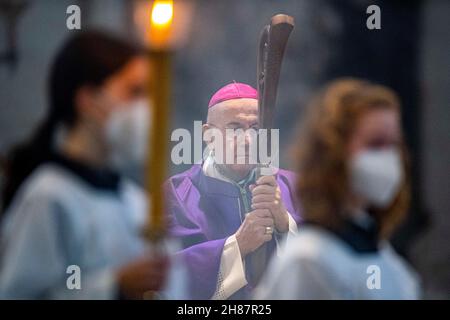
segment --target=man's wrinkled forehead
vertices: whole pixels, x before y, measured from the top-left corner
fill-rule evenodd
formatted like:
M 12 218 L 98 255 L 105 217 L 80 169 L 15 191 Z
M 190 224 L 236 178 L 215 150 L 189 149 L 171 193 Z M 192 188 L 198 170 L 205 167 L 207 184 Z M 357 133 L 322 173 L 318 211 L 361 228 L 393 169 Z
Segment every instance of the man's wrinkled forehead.
M 256 99 L 248 98 L 243 98 L 239 99 L 235 99 L 224 101 L 216 105 L 208 110 L 208 122 L 212 122 L 225 124 L 233 121 L 254 122 L 258 122 L 258 104 Z

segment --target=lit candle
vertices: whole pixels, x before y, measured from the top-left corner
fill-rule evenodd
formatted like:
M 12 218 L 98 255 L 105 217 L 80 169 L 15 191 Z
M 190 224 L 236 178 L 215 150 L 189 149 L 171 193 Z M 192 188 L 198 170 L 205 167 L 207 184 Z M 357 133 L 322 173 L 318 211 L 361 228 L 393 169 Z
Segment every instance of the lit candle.
M 151 56 L 153 68 L 153 84 L 150 89 L 154 104 L 153 125 L 153 130 L 150 134 L 151 148 L 151 154 L 148 160 L 147 177 L 147 188 L 150 200 L 149 223 L 147 230 L 147 234 L 150 240 L 154 242 L 161 240 L 164 236 L 166 228 L 164 217 L 164 197 L 162 186 L 166 177 L 166 172 L 168 164 L 168 131 L 170 112 L 171 74 L 171 55 L 169 44 L 172 30 L 173 10 L 173 1 L 155 1 L 152 8 L 151 16 L 150 41 L 152 49 Z

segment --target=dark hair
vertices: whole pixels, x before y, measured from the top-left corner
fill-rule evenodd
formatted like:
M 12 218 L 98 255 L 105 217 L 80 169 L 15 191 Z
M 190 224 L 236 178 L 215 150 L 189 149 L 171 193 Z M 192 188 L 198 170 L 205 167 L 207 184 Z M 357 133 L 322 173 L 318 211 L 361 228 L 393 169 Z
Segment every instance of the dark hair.
M 51 152 L 55 130 L 59 124 L 64 124 L 69 128 L 74 125 L 77 119 L 75 100 L 77 90 L 86 85 L 97 87 L 102 85 L 106 79 L 120 70 L 133 58 L 143 53 L 142 49 L 110 35 L 99 31 L 83 31 L 77 33 L 66 42 L 57 54 L 52 65 L 48 81 L 49 110 L 46 117 L 29 140 L 13 148 L 6 161 L 6 177 L 3 192 L 3 211 L 9 206 L 15 194 L 22 183 L 32 172 L 38 166 L 47 159 Z

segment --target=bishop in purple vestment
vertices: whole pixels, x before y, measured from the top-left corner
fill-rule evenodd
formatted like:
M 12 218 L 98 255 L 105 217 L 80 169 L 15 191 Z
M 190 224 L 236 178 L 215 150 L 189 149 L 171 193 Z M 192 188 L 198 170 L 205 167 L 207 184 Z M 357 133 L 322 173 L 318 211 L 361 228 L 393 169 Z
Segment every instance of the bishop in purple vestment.
M 196 299 L 247 299 L 251 291 L 257 284 L 270 258 L 274 256 L 283 239 L 294 235 L 297 231 L 297 225 L 300 221 L 300 208 L 295 199 L 295 175 L 291 172 L 280 169 L 273 175 L 258 177 L 256 165 L 237 161 L 240 152 L 234 152 L 234 161 L 224 163 L 219 160 L 212 140 L 207 142 L 210 153 L 201 165 L 194 165 L 188 170 L 172 177 L 165 184 L 168 214 L 170 218 L 171 234 L 181 240 L 182 250 L 178 254 L 185 261 L 189 275 L 191 298 Z M 224 133 L 229 130 L 239 130 L 258 129 L 257 91 L 246 84 L 232 83 L 222 88 L 214 94 L 209 103 L 207 123 L 203 127 L 204 131 L 213 128 Z M 252 142 L 250 137 L 246 136 L 244 140 L 223 138 L 223 150 L 236 149 L 239 143 L 244 143 L 246 151 Z

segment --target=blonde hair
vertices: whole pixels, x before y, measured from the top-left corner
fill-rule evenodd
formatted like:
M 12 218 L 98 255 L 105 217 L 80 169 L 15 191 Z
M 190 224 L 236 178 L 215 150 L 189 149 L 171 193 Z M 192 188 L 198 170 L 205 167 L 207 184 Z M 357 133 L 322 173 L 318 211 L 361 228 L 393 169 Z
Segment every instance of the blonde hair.
M 301 201 L 304 219 L 331 228 L 338 228 L 344 219 L 344 212 L 349 193 L 349 181 L 347 147 L 350 138 L 354 131 L 357 120 L 364 114 L 375 109 L 390 109 L 400 111 L 400 103 L 396 94 L 387 87 L 356 79 L 340 79 L 331 83 L 313 100 L 300 132 L 299 139 L 300 143 L 296 147 L 296 155 L 298 166 L 299 178 L 297 184 L 297 191 Z M 380 238 L 387 238 L 403 219 L 407 211 L 410 197 L 409 177 L 406 148 L 402 140 L 401 146 L 405 179 L 393 203 L 387 209 L 380 209 L 370 208 L 370 212 L 376 220 L 380 233 Z

